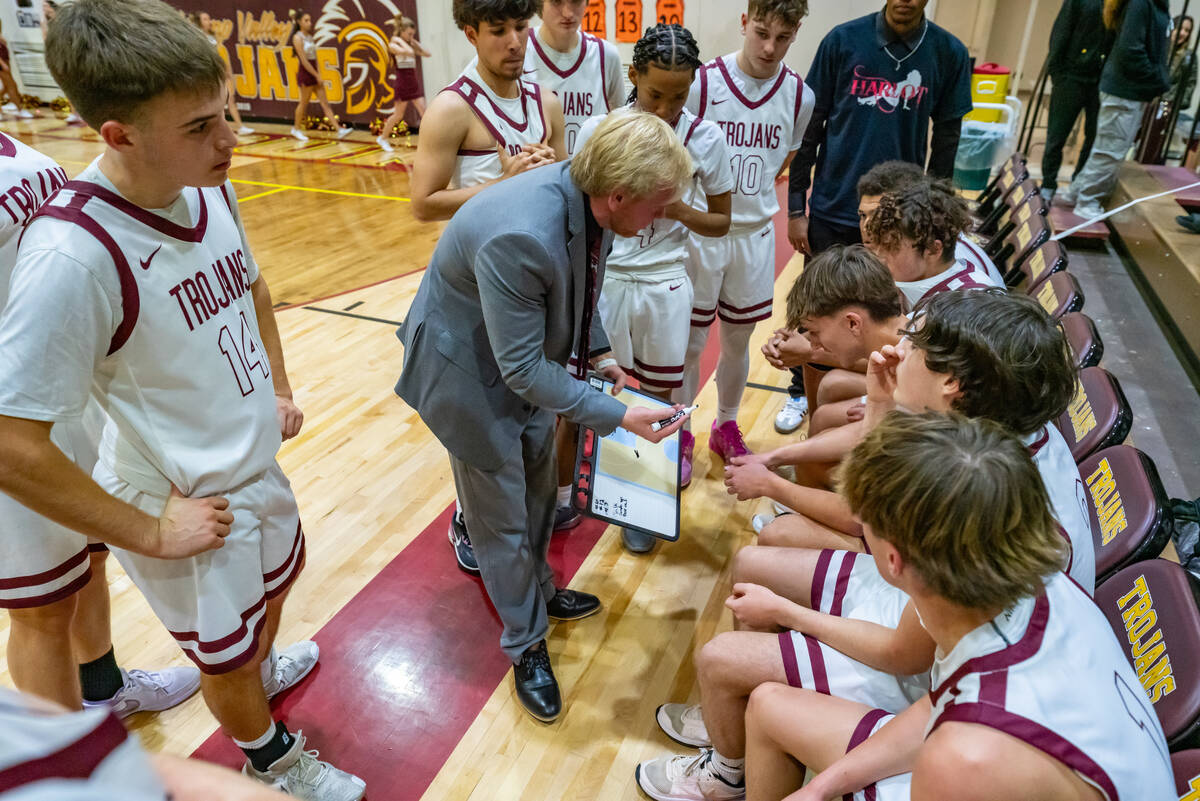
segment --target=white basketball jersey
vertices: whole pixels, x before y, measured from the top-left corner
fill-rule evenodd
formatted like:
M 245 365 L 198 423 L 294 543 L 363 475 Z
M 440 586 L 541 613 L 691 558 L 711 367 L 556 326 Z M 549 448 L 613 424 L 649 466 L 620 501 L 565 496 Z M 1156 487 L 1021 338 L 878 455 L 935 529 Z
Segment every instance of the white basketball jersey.
M 1067 578 L 1057 574 L 1047 581 L 1045 593 L 1036 599 L 1028 598 L 963 637 L 948 655 L 939 653 L 932 671 L 932 711 L 926 735 L 945 722 L 957 721 L 987 726 L 1010 735 L 1058 760 L 1100 791 L 1106 799 L 1176 799 L 1167 744 L 1157 716 L 1105 618 L 1093 601 Z
M 703 207 L 707 195 L 718 195 L 733 190 L 733 181 L 723 133 L 715 124 L 699 118 L 683 109 L 674 129 L 691 156 L 694 168 L 694 180 L 682 200 L 692 206 Z M 656 220 L 635 237 L 616 236 L 606 264 L 609 269 L 641 268 L 683 266 L 686 259 L 688 229 L 680 222 L 663 218 Z M 579 140 L 580 148 L 590 137 L 605 117 L 594 117 L 586 122 L 581 130 Z
M 1004 285 L 993 280 L 986 270 L 966 262 L 956 261 L 945 271 L 929 278 L 917 281 L 896 283 L 911 307 L 915 307 L 923 298 L 947 291 L 959 289 L 978 289 Z
M 797 73 L 782 64 L 775 78 L 760 82 L 747 76 L 738 68 L 736 52 L 704 64 L 692 88 L 687 108 L 702 118 L 716 123 L 725 134 L 735 185 L 732 197 L 732 222 L 735 229 L 762 228 L 779 210 L 775 181 L 790 152 L 799 148 L 816 99 Z
M 67 174 L 53 160 L 20 141 L 0 132 L 0 229 L 0 310 L 7 301 L 9 283 L 16 260 L 19 239 L 24 227 L 47 198 L 67 182 Z
M 95 708 L 66 714 L 43 701 L 0 687 L 0 796 L 8 798 L 10 793 L 24 801 L 37 801 L 68 798 L 101 798 L 116 801 L 162 801 L 168 797 L 148 756 L 135 737 L 130 736 L 112 711 L 107 708 Z
M 189 222 L 185 225 L 135 205 L 112 190 L 95 162 L 40 209 L 25 234 L 23 248 L 60 249 L 55 243 L 74 242 L 73 249 L 99 243 L 119 277 L 122 315 L 104 359 L 94 369 L 93 394 L 111 418 L 100 447 L 100 458 L 119 476 L 137 489 L 166 496 L 169 482 L 187 496 L 216 495 L 239 486 L 270 468 L 281 441 L 269 360 L 262 345 L 250 285 L 259 277 L 234 215 L 235 196 L 232 187 L 186 188 L 167 213 Z
M 525 56 L 525 74 L 532 81 L 556 94 L 562 104 L 565 122 L 565 140 L 568 156 L 573 155 L 582 145 L 578 135 L 584 123 L 593 116 L 601 116 L 612 110 L 606 92 L 606 73 L 609 61 L 618 57 L 615 50 L 608 52 L 609 45 L 596 37 L 581 31 L 579 44 L 570 54 L 560 54 L 540 42 L 538 38 L 538 29 L 531 29 Z
M 1056 426 L 1048 423 L 1039 431 L 1027 438 L 1025 442 L 1038 469 L 1050 500 L 1051 511 L 1070 545 L 1070 557 L 1066 573 L 1091 595 L 1095 587 L 1095 551 L 1084 485 L 1069 448 Z
M 987 273 L 997 286 L 1004 286 L 1003 278 L 993 261 L 984 251 L 982 247 L 970 239 L 966 233 L 960 235 L 956 243 L 955 258 L 957 262 L 963 262 Z
M 457 80 L 444 90 L 456 93 L 464 99 L 498 144 L 514 155 L 520 152 L 522 145 L 546 142 L 548 132 L 539 86 L 523 79 L 519 81 L 519 96 L 515 98 L 501 98 L 495 95 L 479 75 L 474 60 L 464 71 Z M 464 150 L 459 151 L 451 183 L 451 188 L 466 188 L 497 179 L 502 175 L 502 165 L 496 150 Z
M 0 311 L 7 302 L 9 283 L 16 263 L 19 241 L 25 226 L 44 202 L 68 180 L 66 172 L 47 156 L 8 135 L 0 133 L 0 217 Z M 103 415 L 92 402 L 82 418 L 58 423 L 51 428 L 51 440 L 75 463 L 89 473 L 95 462 L 100 430 L 103 426 Z M 7 497 L 0 500 L 0 507 L 6 502 L 16 503 Z

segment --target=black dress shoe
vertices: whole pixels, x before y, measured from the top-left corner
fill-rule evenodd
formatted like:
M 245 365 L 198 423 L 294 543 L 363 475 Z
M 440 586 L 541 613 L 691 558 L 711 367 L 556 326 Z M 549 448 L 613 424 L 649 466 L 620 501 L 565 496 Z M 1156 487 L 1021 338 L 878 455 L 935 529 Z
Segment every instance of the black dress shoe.
M 525 709 L 537 720 L 549 723 L 556 719 L 561 711 L 561 698 L 558 684 L 553 673 L 548 652 L 544 641 L 527 650 L 514 668 L 515 685 L 518 698 Z
M 566 589 L 558 589 L 555 595 L 547 604 L 547 613 L 550 618 L 561 621 L 578 620 L 599 612 L 602 604 L 597 597 L 587 593 Z

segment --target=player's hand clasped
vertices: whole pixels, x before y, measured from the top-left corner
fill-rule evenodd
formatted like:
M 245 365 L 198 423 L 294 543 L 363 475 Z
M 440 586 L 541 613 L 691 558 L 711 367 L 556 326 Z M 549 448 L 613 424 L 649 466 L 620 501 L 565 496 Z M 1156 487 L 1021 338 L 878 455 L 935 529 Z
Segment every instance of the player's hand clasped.
M 229 510 L 229 501 L 223 497 L 187 498 L 173 485 L 162 514 L 158 519 L 154 540 L 146 549 L 146 555 L 164 559 L 189 557 L 223 546 L 225 537 L 229 535 L 234 516 Z
M 768 467 L 764 457 L 758 454 L 751 454 L 746 456 L 732 457 L 725 469 L 725 483 L 728 494 L 734 495 L 740 500 L 750 500 L 767 495 L 775 476 Z
M 543 143 L 523 145 L 520 153 L 511 156 L 502 145 L 497 145 L 497 152 L 499 156 L 502 168 L 502 179 L 506 179 L 540 166 L 556 162 L 556 156 L 552 148 Z
M 784 370 L 799 366 L 811 360 L 814 352 L 810 342 L 807 337 L 796 331 L 789 329 L 777 329 L 761 350 L 767 360 L 775 369 Z

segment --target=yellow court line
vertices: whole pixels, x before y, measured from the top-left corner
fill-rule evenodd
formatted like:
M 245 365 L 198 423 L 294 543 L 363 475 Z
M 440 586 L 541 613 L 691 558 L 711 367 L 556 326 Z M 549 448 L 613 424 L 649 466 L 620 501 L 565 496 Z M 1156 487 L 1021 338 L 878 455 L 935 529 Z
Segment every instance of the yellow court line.
M 276 188 L 244 197 L 238 198 L 238 203 L 240 204 L 258 198 L 271 195 L 288 190 L 285 188 Z
M 232 183 L 241 183 L 251 185 L 277 188 L 353 197 L 371 199 L 377 199 L 406 202 L 411 202 L 411 198 L 335 190 L 312 187 L 306 187 L 265 182 L 242 179 L 230 179 Z

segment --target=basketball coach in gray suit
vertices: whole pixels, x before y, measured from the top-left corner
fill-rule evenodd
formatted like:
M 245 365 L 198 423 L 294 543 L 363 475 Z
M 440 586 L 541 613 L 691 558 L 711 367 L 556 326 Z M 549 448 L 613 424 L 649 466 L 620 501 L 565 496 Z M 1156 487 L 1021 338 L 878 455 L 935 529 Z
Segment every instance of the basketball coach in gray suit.
M 613 233 L 633 237 L 679 198 L 694 174 L 689 155 L 669 125 L 640 111 L 611 114 L 572 161 L 541 167 L 489 187 L 462 206 L 445 229 L 399 335 L 405 347 L 404 365 L 395 392 L 414 408 L 450 454 L 452 472 L 485 587 L 504 625 L 500 646 L 513 662 L 518 697 L 531 715 L 545 722 L 557 718 L 562 702 L 545 645 L 549 619 L 579 619 L 600 609 L 596 596 L 555 587 L 547 556 L 556 505 L 554 429 L 557 415 L 607 435 L 619 426 L 653 442 L 675 433 L 683 421 L 655 433 L 649 428 L 663 413 L 630 407 L 580 381 L 588 362 L 622 388 L 627 378 L 611 357 L 595 306 Z M 581 355 L 580 364 L 567 367 L 573 352 Z

